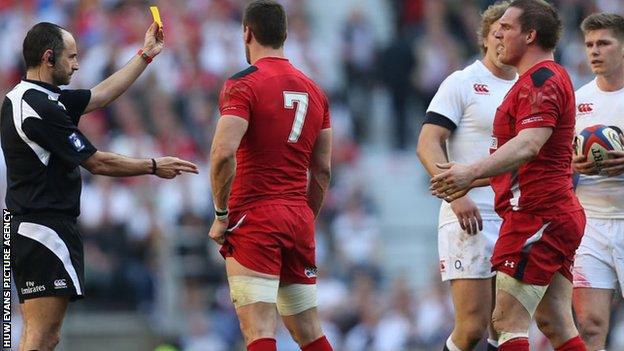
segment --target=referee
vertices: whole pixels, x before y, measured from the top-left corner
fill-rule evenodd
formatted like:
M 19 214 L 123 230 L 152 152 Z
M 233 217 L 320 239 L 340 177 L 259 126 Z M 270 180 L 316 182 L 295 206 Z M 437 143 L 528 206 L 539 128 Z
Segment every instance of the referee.
M 59 341 L 62 322 L 69 302 L 83 297 L 84 268 L 82 239 L 76 224 L 80 206 L 81 180 L 79 166 L 86 168 L 90 173 L 119 177 L 152 174 L 162 178 L 172 179 L 183 172 L 197 173 L 197 166 L 190 162 L 171 157 L 136 159 L 97 150 L 77 127 L 81 115 L 105 106 L 124 92 L 145 69 L 151 60 L 162 51 L 164 43 L 163 33 L 154 22 L 146 32 L 144 46 L 130 62 L 111 76 L 90 90 L 61 90 L 58 86 L 67 84 L 78 67 L 76 42 L 70 32 L 57 25 L 43 22 L 30 28 L 23 43 L 23 54 L 27 70 L 26 77 L 7 94 L 1 109 L 0 136 L 7 168 L 7 186 L 6 205 L 13 215 L 11 225 L 12 267 L 17 288 L 24 324 L 19 350 L 53 350 Z

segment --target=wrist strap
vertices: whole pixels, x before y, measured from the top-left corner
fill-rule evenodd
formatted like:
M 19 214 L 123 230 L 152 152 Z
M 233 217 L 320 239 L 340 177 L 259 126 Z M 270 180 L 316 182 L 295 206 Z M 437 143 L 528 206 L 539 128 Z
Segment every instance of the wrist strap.
M 141 49 L 138 50 L 137 55 L 138 55 L 145 60 L 147 64 L 151 63 L 153 59 L 153 58 L 148 55 Z
M 226 208 L 225 210 L 219 209 L 215 207 L 215 217 L 219 220 L 224 220 L 228 218 L 229 211 Z
M 152 170 L 151 174 L 156 174 L 157 166 L 157 164 L 154 158 L 151 158 L 152 166 Z

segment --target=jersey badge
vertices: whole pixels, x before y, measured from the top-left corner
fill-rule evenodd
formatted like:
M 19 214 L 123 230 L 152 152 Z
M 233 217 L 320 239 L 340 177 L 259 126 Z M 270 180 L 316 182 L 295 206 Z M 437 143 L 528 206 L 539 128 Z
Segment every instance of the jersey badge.
M 68 137 L 70 142 L 76 151 L 79 152 L 85 148 L 85 144 L 84 143 L 78 135 L 74 132 Z
M 592 103 L 581 103 L 577 105 L 577 110 L 579 114 L 588 114 L 594 111 L 594 104 Z
M 477 83 L 473 84 L 473 89 L 476 94 L 487 95 L 491 94 L 490 93 L 489 88 L 486 84 L 482 84 Z

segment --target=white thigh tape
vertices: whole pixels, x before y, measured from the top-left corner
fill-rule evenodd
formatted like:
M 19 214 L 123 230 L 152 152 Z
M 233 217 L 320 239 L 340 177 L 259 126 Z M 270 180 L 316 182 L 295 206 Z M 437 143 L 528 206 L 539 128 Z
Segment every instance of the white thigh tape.
M 291 284 L 280 287 L 278 291 L 277 302 L 277 308 L 280 315 L 285 316 L 295 315 L 317 306 L 317 301 L 316 284 Z
M 245 276 L 238 275 L 228 277 L 231 298 L 233 303 L 236 308 L 257 302 L 276 303 L 277 299 L 277 293 L 279 285 L 279 280 L 250 276 Z

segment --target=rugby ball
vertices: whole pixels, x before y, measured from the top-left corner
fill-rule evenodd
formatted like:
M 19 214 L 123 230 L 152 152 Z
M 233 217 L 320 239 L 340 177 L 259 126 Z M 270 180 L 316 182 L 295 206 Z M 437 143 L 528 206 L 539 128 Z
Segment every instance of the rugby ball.
M 616 150 L 620 151 L 624 150 L 624 146 L 620 140 L 620 136 L 622 133 L 619 128 L 602 125 L 594 125 L 584 129 L 575 137 L 575 150 L 577 155 L 584 155 L 587 157 L 587 161 L 592 161 L 598 164 L 607 159 L 607 151 L 612 150 Z

